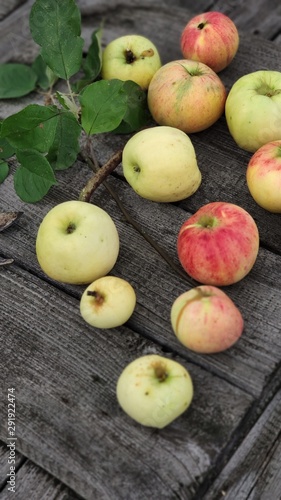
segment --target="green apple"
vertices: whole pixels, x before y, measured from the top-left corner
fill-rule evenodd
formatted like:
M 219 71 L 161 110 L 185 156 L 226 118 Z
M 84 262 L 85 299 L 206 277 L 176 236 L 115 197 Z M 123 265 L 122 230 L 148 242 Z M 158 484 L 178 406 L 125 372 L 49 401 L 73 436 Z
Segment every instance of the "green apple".
M 101 74 L 102 78 L 107 80 L 112 79 L 118 79 L 124 81 L 131 80 L 138 84 L 142 89 L 147 89 L 153 75 L 161 66 L 161 60 L 157 48 L 150 40 L 143 36 L 131 34 L 123 36 L 113 40 L 105 48 L 102 55 L 102 63 Z
M 86 322 L 92 326 L 103 329 L 108 328 L 115 328 L 125 323 L 130 317 L 135 309 L 136 301 L 136 295 L 134 290 L 130 283 L 123 279 L 115 276 L 106 275 L 96 280 L 87 287 L 81 297 L 80 304 L 80 311 L 81 315 Z
M 171 359 L 154 354 L 150 354 L 137 358 L 125 367 L 118 380 L 116 389 L 117 399 L 123 410 L 133 419 L 142 425 L 161 429 L 168 425 L 185 411 L 189 406 L 193 397 L 193 384 L 189 372 L 179 363 Z
M 229 348 L 240 338 L 244 326 L 244 322 L 240 311 L 228 295 L 217 287 L 205 285 L 201 285 L 185 292 L 178 296 L 173 303 L 171 309 L 171 322 L 174 333 L 180 342 L 186 347 L 194 352 L 209 354 L 223 351 Z
M 281 72 L 270 70 L 260 70 L 245 75 L 238 79 L 231 88 L 227 97 L 225 107 L 225 115 L 229 131 L 235 141 L 240 148 L 250 152 L 254 152 L 268 142 L 281 139 Z
M 177 128 L 166 126 L 157 126 L 142 130 L 131 137 L 126 144 L 123 151 L 122 162 L 124 175 L 127 181 L 135 191 L 141 196 L 147 199 L 158 202 L 173 202 L 181 200 L 190 196 L 197 190 L 201 182 L 201 173 L 198 167 L 195 151 L 192 143 L 189 137 L 183 132 Z
M 108 213 L 99 207 L 83 201 L 67 201 L 57 205 L 48 212 L 42 220 L 37 233 L 36 244 L 36 252 L 38 261 L 42 269 L 50 278 L 62 282 L 74 284 L 87 284 L 102 276 L 106 275 L 114 266 L 119 253 L 119 235 L 114 222 Z

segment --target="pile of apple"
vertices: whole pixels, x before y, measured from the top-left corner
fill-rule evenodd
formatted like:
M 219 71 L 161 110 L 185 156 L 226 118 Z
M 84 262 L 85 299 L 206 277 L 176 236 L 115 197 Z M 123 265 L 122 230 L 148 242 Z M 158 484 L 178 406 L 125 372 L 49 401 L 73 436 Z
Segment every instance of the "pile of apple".
M 148 106 L 156 125 L 136 133 L 128 141 L 123 149 L 122 164 L 125 178 L 138 195 L 154 202 L 175 202 L 189 197 L 199 189 L 202 179 L 193 144 L 188 134 L 199 132 L 211 126 L 225 113 L 229 131 L 239 147 L 254 153 L 246 169 L 246 180 L 250 193 L 258 204 L 269 211 L 281 213 L 281 126 L 281 74 L 274 71 L 259 71 L 244 76 L 235 82 L 228 94 L 218 73 L 228 66 L 236 55 L 239 45 L 239 35 L 235 24 L 224 14 L 217 12 L 206 12 L 191 19 L 182 32 L 180 42 L 183 59 L 170 62 L 162 66 L 158 50 L 150 40 L 140 35 L 123 36 L 109 43 L 103 52 L 101 77 L 105 79 L 133 80 L 146 90 Z M 171 306 L 171 327 L 178 340 L 189 349 L 202 354 L 216 353 L 229 348 L 241 337 L 244 325 L 241 313 L 234 303 L 220 287 L 236 283 L 245 277 L 253 267 L 259 251 L 259 232 L 253 217 L 239 205 L 218 201 L 201 206 L 179 229 L 176 247 L 179 260 L 186 273 L 198 282 L 197 286 L 176 297 Z M 80 201 L 69 201 L 54 207 L 42 220 L 37 234 L 36 251 L 39 263 L 45 273 L 52 279 L 67 283 L 87 285 L 81 297 L 80 312 L 85 321 L 98 328 L 113 328 L 124 324 L 133 314 L 136 304 L 136 294 L 131 284 L 121 278 L 109 275 L 119 255 L 119 236 L 113 220 L 104 210 L 92 204 Z M 148 355 L 136 359 L 126 366 L 118 379 L 116 391 L 119 404 L 130 417 L 143 425 L 163 428 L 184 412 L 192 402 L 193 384 L 189 372 L 180 364 L 164 356 Z

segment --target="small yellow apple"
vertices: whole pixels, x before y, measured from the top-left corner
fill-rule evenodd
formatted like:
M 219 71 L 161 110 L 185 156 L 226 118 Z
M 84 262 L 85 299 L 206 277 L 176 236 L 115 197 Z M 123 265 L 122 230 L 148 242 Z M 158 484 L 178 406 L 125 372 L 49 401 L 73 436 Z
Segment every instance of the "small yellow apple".
M 92 326 L 103 329 L 108 328 L 115 328 L 125 323 L 133 313 L 136 303 L 136 295 L 134 289 L 129 282 L 119 277 L 106 275 L 96 280 L 87 287 L 82 296 L 80 302 L 80 311 L 81 315 L 86 322 Z

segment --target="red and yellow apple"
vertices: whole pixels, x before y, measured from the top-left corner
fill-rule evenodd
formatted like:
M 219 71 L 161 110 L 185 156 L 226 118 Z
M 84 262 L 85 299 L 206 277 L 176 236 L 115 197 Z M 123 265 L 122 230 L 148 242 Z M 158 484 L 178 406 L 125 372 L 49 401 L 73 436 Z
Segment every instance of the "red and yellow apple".
M 182 224 L 177 239 L 177 252 L 181 264 L 189 276 L 203 284 L 218 286 L 226 286 L 237 282 L 246 276 L 252 268 L 257 258 L 259 247 L 259 234 L 257 226 L 252 216 L 244 209 L 236 204 L 218 201 L 209 203 L 203 206 Z
M 227 294 L 215 286 L 202 285 L 191 289 L 178 296 L 173 303 L 171 309 L 171 322 L 174 333 L 180 342 L 186 347 L 195 352 L 209 354 L 224 351 L 233 345 L 241 336 L 244 326 L 243 318 L 240 311 Z
M 163 125 L 175 127 L 183 131 L 188 134 L 201 131 L 211 126 L 223 115 L 226 98 L 226 90 L 224 85 L 220 78 L 213 70 L 203 63 L 184 59 L 169 62 L 156 71 L 149 84 L 147 97 L 149 109 L 153 118 L 158 125 Z
M 92 326 L 103 329 L 110 328 L 115 328 L 124 324 L 132 316 L 136 303 L 136 295 L 133 287 L 129 282 L 119 277 L 107 275 L 96 280 L 87 287 L 83 293 L 80 300 L 80 311 L 81 315 L 86 322 Z
M 262 146 L 267 143 L 272 141 L 281 139 L 281 72 L 270 70 L 261 70 L 244 75 L 235 82 L 231 88 L 227 97 L 225 105 L 225 116 L 229 131 L 234 140 L 239 147 L 245 150 L 253 153 Z
M 184 58 L 202 62 L 210 67 L 217 73 L 224 69 L 230 64 L 237 52 L 239 45 L 239 34 L 235 24 L 228 16 L 220 12 L 214 11 L 209 11 L 195 16 L 187 23 L 182 33 L 180 42 L 182 54 Z
M 173 202 L 181 200 L 190 196 L 198 189 L 201 183 L 201 173 L 198 167 L 195 150 L 190 138 L 183 132 L 177 128 L 165 126 L 158 126 L 145 129 L 138 132 L 129 139 L 124 148 L 122 158 L 123 172 L 127 181 L 137 194 L 147 199 L 158 202 Z
M 252 156 L 248 164 L 246 172 L 246 180 L 250 193 L 258 205 L 267 210 L 274 213 L 281 213 L 281 139 L 276 141 L 272 141 L 260 147 Z
M 131 80 L 138 84 L 142 88 L 146 90 L 154 73 L 161 67 L 161 61 L 159 53 L 155 45 L 150 40 L 143 36 L 131 34 L 123 36 L 113 40 L 105 47 L 102 56 L 102 63 L 101 74 L 102 78 L 107 80 L 112 79 L 118 79 L 124 81 Z
M 86 202 L 73 200 L 61 203 L 53 207 L 44 217 L 39 226 L 36 239 L 36 252 L 38 261 L 43 271 L 51 278 L 58 281 L 74 284 L 87 284 L 102 276 L 106 275 L 114 266 L 119 253 L 119 236 L 114 221 L 106 211 L 97 206 Z
M 155 354 L 150 354 L 138 358 L 127 365 L 122 372 L 117 382 L 116 393 L 118 402 L 125 413 L 142 425 L 162 429 L 182 414 L 189 406 L 193 397 L 193 385 L 191 377 L 189 373 L 184 366 L 174 360 Z

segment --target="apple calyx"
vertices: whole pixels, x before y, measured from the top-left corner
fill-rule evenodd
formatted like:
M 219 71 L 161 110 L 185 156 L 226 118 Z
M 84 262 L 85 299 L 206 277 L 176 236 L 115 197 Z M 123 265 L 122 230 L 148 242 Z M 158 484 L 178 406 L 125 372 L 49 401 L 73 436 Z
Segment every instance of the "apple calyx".
M 132 64 L 136 59 L 136 57 L 132 51 L 132 50 L 127 48 L 124 52 L 125 58 L 127 64 Z
M 95 304 L 99 306 L 103 304 L 104 300 L 104 296 L 99 292 L 95 290 L 88 290 L 87 292 L 87 296 L 89 296 L 94 297 L 95 301 L 94 299 Z
M 66 233 L 68 234 L 72 234 L 76 229 L 76 227 L 75 223 L 71 222 L 70 222 L 67 227 L 66 229 Z
M 268 97 L 272 97 L 281 93 L 281 89 L 274 89 L 270 87 L 267 83 L 261 83 L 261 84 L 256 90 L 256 91 L 259 95 L 263 95 Z
M 152 363 L 152 368 L 154 369 L 154 373 L 159 382 L 161 383 L 165 381 L 169 375 L 166 368 L 166 364 L 161 361 L 156 361 Z
M 197 29 L 200 30 L 204 29 L 205 25 L 208 24 L 206 21 L 205 22 L 201 22 L 197 25 Z

